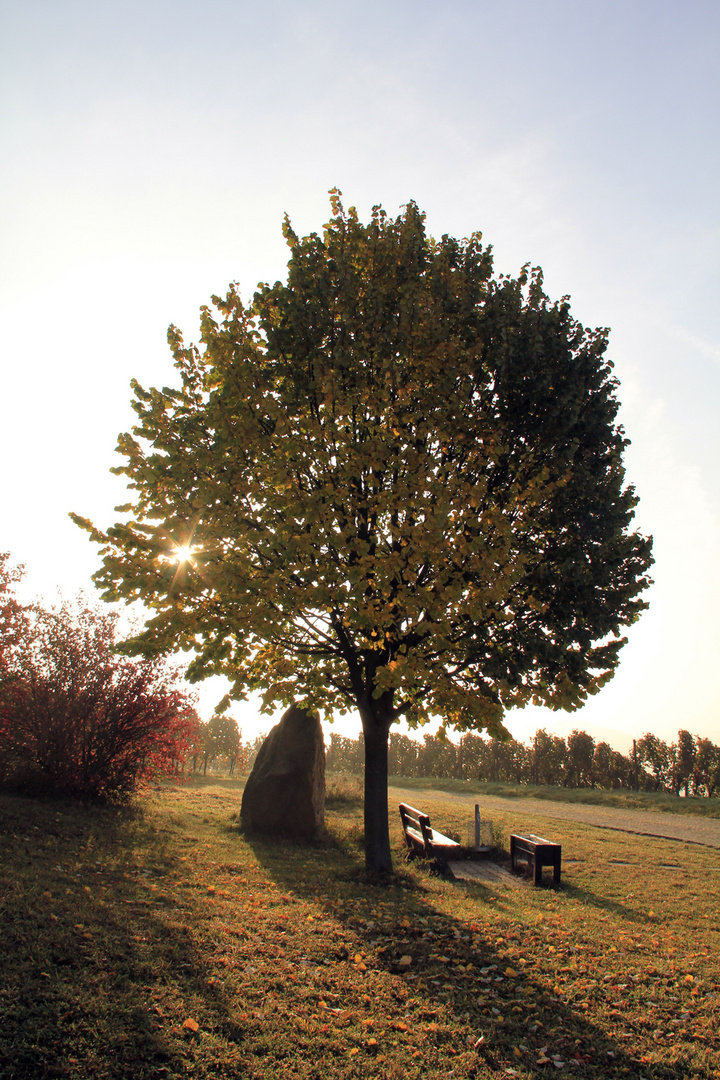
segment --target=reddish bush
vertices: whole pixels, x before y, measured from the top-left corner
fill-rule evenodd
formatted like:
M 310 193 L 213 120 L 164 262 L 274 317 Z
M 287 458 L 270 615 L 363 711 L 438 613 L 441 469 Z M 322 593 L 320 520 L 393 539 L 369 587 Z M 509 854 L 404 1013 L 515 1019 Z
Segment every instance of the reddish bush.
M 142 783 L 159 775 L 174 773 L 186 754 L 197 718 L 187 696 L 175 688 L 175 675 L 161 661 L 131 660 L 114 653 L 118 615 L 81 603 L 74 607 L 66 603 L 53 610 L 36 605 L 22 610 L 0 647 L 0 783 L 4 788 L 88 799 L 125 799 Z M 12 603 L 7 587 L 0 602 Z
M 26 611 L 17 601 L 13 592 L 13 585 L 22 579 L 23 567 L 12 567 L 9 563 L 10 553 L 0 553 L 0 680 L 8 671 L 14 650 L 22 639 L 27 629 L 27 620 Z

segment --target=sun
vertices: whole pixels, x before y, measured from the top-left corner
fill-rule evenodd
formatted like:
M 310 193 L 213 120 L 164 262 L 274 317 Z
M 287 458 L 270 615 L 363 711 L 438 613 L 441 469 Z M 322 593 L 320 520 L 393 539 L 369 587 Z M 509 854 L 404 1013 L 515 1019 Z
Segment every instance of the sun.
M 191 560 L 194 550 L 190 545 L 179 545 L 174 548 L 172 557 L 173 561 L 180 563 Z

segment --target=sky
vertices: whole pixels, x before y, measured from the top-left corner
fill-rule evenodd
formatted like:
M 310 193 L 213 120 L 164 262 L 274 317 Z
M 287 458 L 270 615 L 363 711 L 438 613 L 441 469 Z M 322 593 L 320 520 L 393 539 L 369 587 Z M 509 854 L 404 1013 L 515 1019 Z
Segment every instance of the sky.
M 512 734 L 525 741 L 539 726 L 565 736 L 576 726 L 624 751 L 647 730 L 672 741 L 681 727 L 720 742 L 720 67 L 720 7 L 715 0 L 533 0 L 334 0 L 263 0 L 130 0 L 123 5 L 99 0 L 0 0 L 0 469 L 0 547 L 26 566 L 22 598 L 91 591 L 98 550 L 67 516 L 72 510 L 106 527 L 125 498 L 123 482 L 110 474 L 118 433 L 132 428 L 130 379 L 147 386 L 172 384 L 175 374 L 165 336 L 171 322 L 195 340 L 200 306 L 235 280 L 248 300 L 259 281 L 283 279 L 288 257 L 280 226 L 287 211 L 298 234 L 319 231 L 330 216 L 328 189 L 337 186 L 365 220 L 378 202 L 393 216 L 412 198 L 427 215 L 428 232 L 463 237 L 478 228 L 494 249 L 496 271 L 516 274 L 525 262 L 542 266 L 550 297 L 570 296 L 574 316 L 588 326 L 608 326 L 627 437 L 626 474 L 640 498 L 635 522 L 654 539 L 655 563 L 647 613 L 631 628 L 616 678 L 579 711 L 570 714 L 530 708 L 506 716 Z M 232 709 L 247 739 L 267 730 L 272 722 L 253 702 Z M 201 689 L 201 710 L 207 719 L 225 687 L 216 681 Z M 358 732 L 354 720 L 334 728 L 344 735 Z

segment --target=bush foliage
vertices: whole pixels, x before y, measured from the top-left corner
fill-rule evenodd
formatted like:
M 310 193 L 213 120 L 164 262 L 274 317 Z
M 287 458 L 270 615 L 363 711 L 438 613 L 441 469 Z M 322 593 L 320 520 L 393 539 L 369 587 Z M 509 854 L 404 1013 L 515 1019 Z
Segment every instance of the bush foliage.
M 51 608 L 36 603 L 25 608 L 15 600 L 12 587 L 21 573 L 9 567 L 7 555 L 0 556 L 0 788 L 91 800 L 128 798 L 144 781 L 177 771 L 184 759 L 198 720 L 189 698 L 175 687 L 176 674 L 163 661 L 128 659 L 115 652 L 118 613 L 93 606 L 81 597 L 74 605 L 66 602 Z

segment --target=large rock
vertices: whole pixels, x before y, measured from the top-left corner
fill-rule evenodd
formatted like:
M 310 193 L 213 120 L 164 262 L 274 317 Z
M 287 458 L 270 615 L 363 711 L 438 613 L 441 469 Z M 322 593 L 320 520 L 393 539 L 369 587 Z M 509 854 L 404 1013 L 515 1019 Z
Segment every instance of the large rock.
M 241 808 L 242 827 L 249 832 L 308 839 L 324 824 L 325 784 L 325 750 L 322 730 L 318 714 L 293 704 L 263 742 L 244 790 Z

